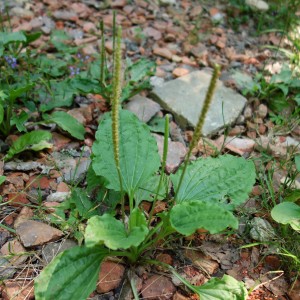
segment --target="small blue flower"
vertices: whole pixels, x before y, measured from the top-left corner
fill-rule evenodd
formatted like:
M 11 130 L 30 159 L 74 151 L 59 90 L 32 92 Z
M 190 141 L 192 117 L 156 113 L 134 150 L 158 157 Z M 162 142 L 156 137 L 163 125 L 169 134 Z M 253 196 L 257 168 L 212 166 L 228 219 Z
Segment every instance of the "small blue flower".
M 15 57 L 11 56 L 4 56 L 4 58 L 7 63 L 10 67 L 10 68 L 15 69 L 17 66 L 17 59 Z

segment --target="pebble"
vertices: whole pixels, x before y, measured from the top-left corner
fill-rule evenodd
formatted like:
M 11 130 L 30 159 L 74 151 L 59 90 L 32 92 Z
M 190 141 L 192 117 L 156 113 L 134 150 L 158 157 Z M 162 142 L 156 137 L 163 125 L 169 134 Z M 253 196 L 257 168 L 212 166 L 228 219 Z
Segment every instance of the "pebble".
M 147 123 L 152 118 L 156 115 L 156 113 L 160 111 L 161 108 L 159 104 L 148 98 L 140 95 L 134 95 L 136 96 L 132 97 L 125 107 L 126 109 L 132 112 L 138 117 L 140 121 Z
M 161 48 L 157 47 L 153 49 L 154 56 L 155 55 L 160 56 L 169 60 L 172 60 L 173 53 L 168 49 L 166 48 Z
M 119 286 L 122 280 L 125 271 L 125 267 L 122 265 L 114 262 L 108 261 L 104 261 L 101 265 L 97 286 L 97 292 L 100 293 L 106 293 L 113 290 Z
M 161 300 L 172 299 L 174 293 L 175 293 L 176 289 L 174 285 L 170 279 L 162 275 L 153 275 L 146 280 L 142 287 L 142 292 L 141 292 L 144 299 L 155 300 Z
M 42 245 L 48 243 L 48 242 L 57 240 L 63 236 L 63 232 L 59 230 L 44 223 L 43 223 L 36 221 L 30 220 L 26 220 L 18 225 L 16 228 L 16 232 L 20 239 L 24 247 L 32 247 Z
M 47 265 L 48 264 L 60 253 L 64 251 L 73 247 L 77 246 L 77 244 L 75 241 L 68 239 L 67 239 L 60 242 L 54 243 L 50 243 L 45 246 L 42 250 L 42 256 Z
M 65 201 L 71 194 L 71 192 L 56 192 L 54 193 L 53 193 L 48 196 L 47 195 L 46 201 L 49 202 L 58 202 L 60 203 Z
M 268 113 L 268 109 L 266 105 L 262 104 L 260 104 L 257 109 L 256 112 L 258 117 L 264 119 L 267 115 Z

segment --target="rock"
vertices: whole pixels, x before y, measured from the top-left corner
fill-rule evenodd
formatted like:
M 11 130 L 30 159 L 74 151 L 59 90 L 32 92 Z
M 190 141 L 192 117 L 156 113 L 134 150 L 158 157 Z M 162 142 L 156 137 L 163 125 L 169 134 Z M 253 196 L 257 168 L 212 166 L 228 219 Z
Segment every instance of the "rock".
M 15 240 L 12 240 L 3 245 L 0 251 L 1 251 L 2 255 L 6 256 L 13 255 L 8 259 L 11 264 L 15 266 L 19 265 L 23 263 L 27 260 L 28 256 L 29 255 L 23 254 L 27 251 L 17 239 L 13 239 Z
M 81 158 L 74 169 L 68 170 L 68 172 L 64 173 L 64 178 L 67 183 L 77 182 L 82 180 L 87 172 L 88 169 L 92 159 L 83 157 L 84 158 Z
M 3 298 L 3 300 L 25 300 L 23 299 L 29 300 L 33 300 L 34 298 L 34 282 L 33 280 L 29 281 L 22 281 L 14 280 L 12 281 L 6 281 L 5 284 L 2 294 Z
M 40 163 L 32 161 L 33 162 L 11 161 L 4 164 L 4 170 L 7 171 L 27 171 L 39 169 L 44 169 L 45 167 Z
M 180 142 L 175 142 L 169 141 L 168 144 L 168 150 L 166 166 L 166 170 L 169 174 L 173 172 L 177 169 L 184 158 L 187 152 L 186 147 Z M 156 134 L 153 134 L 157 141 L 157 142 L 159 153 L 162 157 L 163 153 L 163 149 L 164 137 L 160 135 Z
M 205 71 L 197 71 L 168 82 L 160 86 L 156 86 L 153 91 L 153 96 L 161 105 L 165 109 L 172 112 L 180 125 L 183 127 L 191 126 L 195 127 L 197 123 L 211 77 L 209 73 Z M 247 101 L 244 97 L 232 90 L 224 86 L 222 82 L 218 80 L 216 90 L 203 127 L 203 135 L 210 135 L 216 132 L 225 126 L 231 124 L 236 120 L 243 109 Z M 224 118 L 225 124 L 223 121 L 223 114 Z
M 9 231 L 5 229 L 1 228 L 0 229 L 0 247 L 2 247 L 10 237 L 11 235 Z
M 14 228 L 15 228 L 20 224 L 25 221 L 31 219 L 34 215 L 34 214 L 33 210 L 26 206 L 24 206 L 21 210 L 19 214 L 14 223 Z
M 34 17 L 34 13 L 32 11 L 19 7 L 14 7 L 12 8 L 11 8 L 9 12 L 10 12 L 11 15 L 26 19 L 32 19 Z
M 255 217 L 251 222 L 251 227 L 252 227 L 250 231 L 250 237 L 255 240 L 262 242 L 267 242 L 271 241 L 276 238 L 276 234 L 273 228 L 268 221 L 258 217 Z
M 172 60 L 172 56 L 173 56 L 172 52 L 168 49 L 167 48 L 163 48 L 155 47 L 153 50 L 154 55 L 160 56 L 169 60 Z
M 225 140 L 225 148 L 231 151 L 240 155 L 244 155 L 246 153 L 252 152 L 254 149 L 255 143 L 256 142 L 251 139 L 247 138 L 227 137 Z
M 77 244 L 75 241 L 68 239 L 66 239 L 61 242 L 57 243 L 50 243 L 45 246 L 42 250 L 42 256 L 45 262 L 48 264 L 60 253 L 64 251 L 73 247 L 77 246 Z
M 94 23 L 90 22 L 87 22 L 83 24 L 83 31 L 88 33 L 91 32 L 96 32 L 97 30 L 96 25 Z
M 125 108 L 130 111 L 134 113 L 141 121 L 147 123 L 156 113 L 160 111 L 161 108 L 159 104 L 148 98 L 139 95 L 135 95 L 135 96 L 131 98 L 129 102 L 126 104 Z
M 268 112 L 268 109 L 266 105 L 262 104 L 261 103 L 258 107 L 257 111 L 256 112 L 258 117 L 263 119 L 267 116 Z
M 246 0 L 246 2 L 245 3 L 253 8 L 258 9 L 256 10 L 267 11 L 269 9 L 269 5 L 265 1 L 259 0 Z
M 168 278 L 164 276 L 160 275 L 153 275 L 146 280 L 142 288 L 142 295 L 144 299 L 155 300 L 160 300 L 171 299 L 176 290 L 176 289 L 171 280 Z
M 62 182 L 60 182 L 57 186 L 57 192 L 70 192 L 70 188 L 66 183 Z
M 193 264 L 203 269 L 210 275 L 211 275 L 216 272 L 219 267 L 219 263 L 209 257 L 198 251 L 195 251 L 190 249 L 186 249 L 183 254 L 193 262 Z
M 164 78 L 162 78 L 157 76 L 153 76 L 151 77 L 150 78 L 150 82 L 153 87 L 159 87 L 163 86 L 164 82 L 165 82 Z
M 71 21 L 76 21 L 78 20 L 78 16 L 75 12 L 66 10 L 58 10 L 54 12 L 53 13 L 53 17 L 58 20 Z
M 15 267 L 13 267 L 11 263 L 4 257 L 3 258 L 0 254 L 0 280 L 3 280 L 12 278 L 17 270 Z
M 288 153 L 289 149 L 293 149 L 293 151 L 300 151 L 300 142 L 293 138 L 288 136 L 284 139 L 283 140 L 279 137 L 273 138 L 275 139 L 270 139 L 269 137 L 263 136 L 259 136 L 261 137 L 256 140 L 256 144 L 255 146 L 259 151 L 262 148 L 266 150 L 270 153 L 275 157 L 285 157 Z
M 54 193 L 53 193 L 48 196 L 47 195 L 46 201 L 49 202 L 58 202 L 60 203 L 65 201 L 71 194 L 71 192 L 56 192 Z
M 143 32 L 147 37 L 151 37 L 155 40 L 160 40 L 162 37 L 161 31 L 155 29 L 151 27 L 146 27 L 143 31 Z
M 22 243 L 25 247 L 30 247 L 42 245 L 48 242 L 57 240 L 63 236 L 63 232 L 46 224 L 39 222 L 31 220 L 27 220 L 18 225 L 16 229 L 16 233 L 17 233 Z
M 106 293 L 112 290 L 113 290 L 119 286 L 122 280 L 125 271 L 125 267 L 123 265 L 109 261 L 104 261 L 101 265 L 97 286 L 97 292 L 100 293 Z
M 178 292 L 177 291 L 173 297 L 173 300 L 188 300 L 191 298 L 184 296 Z
M 184 76 L 190 73 L 190 71 L 184 68 L 175 68 L 172 73 L 174 76 L 178 78 L 179 77 Z

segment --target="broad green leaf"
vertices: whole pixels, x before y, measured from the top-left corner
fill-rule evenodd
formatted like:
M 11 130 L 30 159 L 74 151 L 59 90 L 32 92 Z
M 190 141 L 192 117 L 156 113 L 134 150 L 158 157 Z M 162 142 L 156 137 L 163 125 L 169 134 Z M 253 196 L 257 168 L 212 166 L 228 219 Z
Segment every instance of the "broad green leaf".
M 277 222 L 281 224 L 290 224 L 293 229 L 296 230 L 300 230 L 300 206 L 295 203 L 291 202 L 284 202 L 277 205 L 272 209 L 271 214 L 272 218 Z
M 45 141 L 49 140 L 49 139 L 53 138 L 50 132 L 44 131 L 32 131 L 21 136 L 12 144 L 6 156 L 5 155 L 5 160 L 9 160 L 10 159 L 15 155 L 24 151 L 27 150 L 39 151 L 46 148 L 50 148 L 53 146 Z
M 250 192 L 255 181 L 255 169 L 252 161 L 248 161 L 242 158 L 229 155 L 225 155 L 217 158 L 200 158 L 188 165 L 181 187 L 177 196 L 177 203 L 180 203 L 184 201 L 195 200 L 207 201 L 211 203 L 223 203 L 229 210 L 241 204 L 247 199 Z M 174 189 L 176 192 L 182 170 L 182 168 L 175 174 L 170 176 L 174 185 Z
M 248 295 L 247 289 L 245 287 L 244 283 L 238 281 L 234 278 L 228 275 L 225 275 L 221 278 L 212 278 L 206 283 L 200 286 L 195 286 L 193 285 L 175 271 L 175 269 L 169 266 L 169 268 L 175 277 L 176 277 L 195 293 L 199 295 L 201 300 L 246 300 Z
M 148 126 L 149 126 L 151 131 L 153 132 L 164 133 L 165 127 L 165 118 L 158 117 L 154 117 L 148 122 Z
M 92 210 L 95 206 L 91 200 L 89 198 L 86 193 L 86 191 L 78 188 L 75 188 L 72 192 L 71 196 L 69 200 L 70 201 L 71 209 L 76 209 L 81 217 L 87 219 L 96 214 L 96 210 Z
M 2 105 L 0 103 L 0 125 L 3 121 L 4 115 L 4 110 Z
M 159 168 L 160 164 L 160 157 L 158 153 L 157 144 L 155 140 L 151 135 L 149 129 L 146 124 L 141 123 L 133 113 L 125 110 L 120 110 L 120 125 L 119 129 L 120 139 L 119 143 L 120 159 L 120 166 L 123 185 L 123 189 L 132 197 L 139 187 L 145 184 Z M 94 157 L 92 166 L 96 174 L 105 178 L 108 182 L 106 187 L 120 192 L 120 186 L 114 158 L 113 147 L 112 128 L 111 113 L 106 113 L 99 126 L 96 136 L 96 140 L 93 146 Z
M 85 94 L 92 93 L 98 93 L 101 91 L 99 86 L 99 82 L 95 80 L 93 80 L 86 78 L 82 78 L 76 77 L 71 80 L 71 83 L 74 89 L 76 89 L 81 92 Z
M 176 205 L 171 209 L 170 216 L 170 222 L 173 228 L 180 233 L 187 236 L 193 234 L 197 229 L 204 228 L 212 234 L 218 233 L 229 227 L 236 229 L 238 228 L 238 220 L 234 217 L 232 213 L 223 208 L 216 204 L 211 204 L 207 202 L 199 201 L 186 201 Z
M 112 216 L 108 214 L 105 214 L 101 216 L 94 216 L 89 220 L 86 228 L 85 237 L 85 242 L 88 247 L 92 247 L 96 245 L 103 244 L 109 248 L 113 250 L 120 249 L 127 249 L 133 246 L 138 247 L 145 238 L 148 233 L 148 229 L 146 225 L 136 226 L 132 226 L 129 231 L 126 230 L 123 223 Z
M 143 79 L 145 76 L 150 75 L 151 75 L 155 67 L 155 63 L 149 60 L 145 59 L 140 59 L 129 67 L 127 71 L 129 72 L 130 76 L 130 81 L 137 82 Z
M 26 37 L 23 32 L 19 31 L 17 32 L 0 32 L 0 40 L 3 44 L 4 45 L 14 42 L 26 42 Z
M 56 107 L 69 106 L 73 103 L 73 98 L 77 91 L 71 86 L 70 81 L 69 79 L 59 82 L 53 81 L 55 80 L 50 81 L 50 83 L 52 94 L 50 95 L 44 90 L 38 91 L 40 92 L 39 96 L 41 104 L 39 109 L 43 112 L 45 112 L 51 110 Z
M 46 56 L 41 56 L 37 62 L 38 65 L 42 72 L 49 75 L 53 77 L 57 77 L 62 76 L 65 72 L 65 71 L 67 64 L 65 61 L 57 59 L 50 58 Z
M 140 185 L 138 189 L 136 190 L 134 198 L 136 202 L 136 206 L 137 204 L 138 206 L 141 201 L 153 201 L 156 194 L 157 190 L 159 184 L 160 176 L 155 174 L 146 182 L 145 181 L 143 185 Z M 158 195 L 157 199 L 160 200 L 165 199 L 169 192 L 169 184 L 166 176 L 164 176 L 161 185 L 159 192 L 158 190 Z
M 11 119 L 10 124 L 12 125 L 16 125 L 17 128 L 19 132 L 26 132 L 27 130 L 25 126 L 25 122 L 29 119 L 29 114 L 28 114 L 24 111 L 23 111 L 18 115 L 14 114 Z
M 29 83 L 29 84 L 22 86 L 16 89 L 9 90 L 9 99 L 12 101 L 19 97 L 24 93 L 30 90 L 34 87 L 34 84 L 33 83 Z
M 35 300 L 83 300 L 88 298 L 91 293 L 95 290 L 101 263 L 108 254 L 108 250 L 98 247 L 74 247 L 63 252 L 56 257 L 42 272 L 35 281 Z
M 1 101 L 6 101 L 4 100 L 8 98 L 8 95 L 2 90 L 0 90 L 0 97 Z
M 287 202 L 298 202 L 296 201 L 300 200 L 300 189 L 295 189 L 297 190 L 292 190 L 285 196 L 284 201 Z
M 40 38 L 40 37 L 42 34 L 42 32 L 26 33 L 25 31 L 24 34 L 26 37 L 26 41 L 25 46 L 26 46 Z
M 129 230 L 131 231 L 136 227 L 143 227 L 147 228 L 147 221 L 145 216 L 138 208 L 134 208 L 136 209 L 133 209 L 130 215 L 129 222 Z
M 0 185 L 5 182 L 6 178 L 6 176 L 0 176 Z
M 55 123 L 64 130 L 74 137 L 80 140 L 84 140 L 85 129 L 83 125 L 80 123 L 73 117 L 67 113 L 62 111 L 58 111 L 54 112 L 50 115 L 44 115 L 44 119 L 48 122 L 51 123 Z
M 88 169 L 86 177 L 87 183 L 87 192 L 90 193 L 94 191 L 94 190 L 99 188 L 105 185 L 105 180 L 103 177 L 96 175 L 95 171 L 94 170 L 91 165 L 90 166 Z
M 194 287 L 195 290 L 200 297 L 201 300 L 246 300 L 248 296 L 248 293 L 243 282 L 238 281 L 234 278 L 225 274 L 222 278 L 212 278 L 206 283 L 198 287 Z

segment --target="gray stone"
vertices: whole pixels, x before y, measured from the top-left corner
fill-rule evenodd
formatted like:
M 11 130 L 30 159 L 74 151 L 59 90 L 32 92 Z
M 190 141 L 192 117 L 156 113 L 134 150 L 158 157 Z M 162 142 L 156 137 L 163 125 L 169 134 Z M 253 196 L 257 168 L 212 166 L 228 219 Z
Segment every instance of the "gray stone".
M 255 217 L 251 222 L 251 227 L 252 227 L 250 231 L 250 237 L 255 240 L 262 242 L 266 242 L 271 241 L 276 238 L 276 234 L 273 228 L 268 221 L 258 217 Z
M 31 220 L 24 220 L 26 221 L 20 223 L 16 228 L 16 232 L 20 239 L 24 247 L 30 247 L 42 245 L 51 241 L 53 241 L 57 240 L 63 236 L 63 232 L 46 224 L 39 222 Z
M 168 144 L 168 150 L 166 166 L 166 172 L 171 173 L 175 171 L 183 160 L 187 152 L 186 148 L 182 143 L 169 141 Z M 161 156 L 162 158 L 163 152 L 164 137 L 160 135 L 156 134 L 153 134 L 157 141 L 158 149 Z
M 74 20 L 78 19 L 78 15 L 75 12 L 66 10 L 58 10 L 53 13 L 53 16 L 55 19 L 69 21 L 76 21 Z
M 183 127 L 191 126 L 195 127 L 197 123 L 200 114 L 211 77 L 211 75 L 206 71 L 197 71 L 168 82 L 159 87 L 155 87 L 152 94 L 155 99 L 160 103 L 163 108 L 173 113 L 178 123 Z M 247 101 L 245 98 L 231 89 L 225 87 L 222 82 L 218 80 L 216 90 L 203 127 L 203 135 L 207 136 L 217 132 L 225 126 L 231 125 L 238 117 L 242 111 Z
M 152 86 L 153 87 L 159 87 L 163 86 L 163 85 L 165 81 L 163 78 L 157 76 L 153 76 L 151 77 L 150 78 L 150 83 Z
M 42 251 L 42 256 L 46 263 L 48 264 L 60 253 L 70 248 L 77 246 L 77 244 L 75 241 L 68 239 L 66 239 L 61 242 L 57 243 L 50 243 L 45 246 Z
M 60 203 L 64 201 L 69 197 L 71 193 L 69 192 L 57 192 L 53 193 L 48 196 L 47 195 L 46 201 L 49 202 L 58 202 Z
M 76 183 L 84 179 L 86 173 L 89 166 L 92 160 L 88 157 L 82 157 L 78 159 L 75 159 L 71 157 L 66 153 L 54 152 L 52 155 L 53 160 L 54 158 L 55 164 L 60 170 L 66 183 L 72 183 L 76 182 Z
M 18 17 L 23 18 L 30 19 L 34 17 L 34 13 L 32 11 L 19 7 L 14 7 L 10 10 L 10 14 L 11 14 Z
M 149 98 L 138 95 L 134 95 L 136 96 L 132 97 L 125 107 L 128 110 L 132 112 L 142 121 L 146 123 L 161 109 L 160 105 Z
M 0 255 L 0 280 L 3 280 L 12 278 L 17 270 L 16 268 L 12 266 L 10 262 L 4 257 Z

